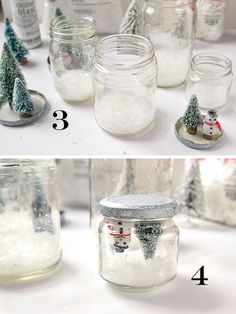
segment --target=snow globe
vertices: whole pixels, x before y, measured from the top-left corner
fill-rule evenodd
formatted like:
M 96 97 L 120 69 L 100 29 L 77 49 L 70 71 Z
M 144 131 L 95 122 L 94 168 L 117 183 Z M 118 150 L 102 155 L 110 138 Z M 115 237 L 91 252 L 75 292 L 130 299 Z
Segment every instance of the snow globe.
M 95 117 L 99 126 L 111 134 L 121 136 L 131 136 L 143 131 L 149 127 L 155 119 L 155 111 L 154 97 L 156 89 L 156 76 L 157 72 L 154 48 L 151 42 L 147 39 L 141 36 L 129 34 L 119 34 L 108 36 L 101 40 L 96 47 L 93 65 L 93 73 L 95 93 Z
M 0 162 L 0 259 L 0 281 L 21 280 L 29 279 L 41 276 L 54 269 L 60 261 L 61 257 L 60 234 L 60 218 L 58 206 L 56 167 L 54 162 L 50 160 L 34 160 L 2 159 Z
M 142 15 L 142 34 L 153 42 L 155 47 L 158 71 L 157 76 L 157 85 L 160 87 L 172 87 L 180 85 L 185 82 L 191 58 L 195 32 L 195 23 L 196 7 L 195 0 L 176 1 L 170 0 L 145 0 Z
M 96 37 L 95 20 L 89 16 L 78 16 L 75 20 L 67 18 L 62 14 L 51 21 L 51 33 L 50 58 L 51 68 L 54 80 L 54 84 L 57 91 L 66 102 L 73 103 L 80 103 L 92 99 L 94 94 L 91 72 L 91 61 L 93 57 Z
M 178 245 L 179 239 L 179 231 L 177 226 L 171 218 L 177 213 L 177 203 L 170 198 L 156 195 L 133 194 L 113 196 L 100 200 L 101 212 L 104 218 L 101 222 L 99 228 L 99 239 L 100 273 L 101 277 L 116 287 L 121 289 L 139 291 L 153 288 L 164 284 L 172 280 L 177 274 Z

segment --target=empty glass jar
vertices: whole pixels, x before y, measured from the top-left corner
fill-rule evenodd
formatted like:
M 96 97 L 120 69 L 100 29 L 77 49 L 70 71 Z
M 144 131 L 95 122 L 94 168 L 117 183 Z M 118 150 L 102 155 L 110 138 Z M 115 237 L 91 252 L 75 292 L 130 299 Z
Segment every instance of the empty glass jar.
M 58 204 L 56 169 L 54 162 L 49 160 L 16 160 L 18 159 L 4 160 L 0 160 L 0 261 L 0 281 L 31 278 L 39 276 L 52 269 L 58 264 L 61 258 L 60 233 L 60 218 Z
M 188 76 L 186 83 L 186 97 L 188 101 L 194 93 L 197 96 L 199 105 L 200 108 L 208 110 L 213 109 L 218 109 L 224 106 L 227 102 L 229 98 L 231 85 L 233 80 L 232 65 L 231 61 L 227 57 L 214 53 L 201 53 L 193 57 L 189 71 Z
M 195 0 L 145 0 L 142 16 L 142 34 L 151 40 L 155 47 L 158 71 L 157 78 L 157 85 L 161 87 L 171 87 L 179 85 L 185 81 L 191 58 L 192 49 L 194 41 L 195 27 L 195 17 L 196 9 Z
M 83 102 L 92 98 L 94 94 L 91 72 L 91 61 L 94 54 L 95 38 L 95 22 L 93 18 L 88 16 L 80 16 L 73 20 L 66 19 L 64 16 L 60 16 L 52 21 L 51 26 L 51 40 L 50 53 L 51 67 L 53 75 L 55 88 L 65 101 L 72 103 L 78 103 Z
M 104 218 L 99 227 L 99 239 L 100 273 L 102 278 L 114 285 L 124 289 L 147 289 L 162 285 L 170 281 L 176 276 L 177 270 L 178 246 L 179 233 L 178 228 L 172 219 L 176 212 L 177 203 L 166 197 L 150 195 L 129 195 L 109 197 L 100 201 L 101 211 Z
M 154 95 L 156 87 L 156 63 L 153 44 L 147 39 L 137 35 L 120 34 L 109 36 L 101 40 L 95 50 L 94 64 L 93 68 L 95 93 L 95 115 L 97 123 L 105 130 L 115 135 L 126 136 L 135 134 L 140 132 L 147 128 L 154 120 L 155 116 Z

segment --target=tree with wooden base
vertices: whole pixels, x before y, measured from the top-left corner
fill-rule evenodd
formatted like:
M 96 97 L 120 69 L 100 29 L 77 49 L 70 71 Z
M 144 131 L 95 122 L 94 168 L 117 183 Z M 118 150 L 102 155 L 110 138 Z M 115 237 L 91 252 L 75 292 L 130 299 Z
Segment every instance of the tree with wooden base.
M 198 107 L 198 101 L 196 95 L 193 95 L 190 100 L 188 107 L 182 119 L 183 124 L 185 125 L 188 133 L 192 135 L 195 135 L 197 132 L 197 127 L 203 124 L 203 119 Z

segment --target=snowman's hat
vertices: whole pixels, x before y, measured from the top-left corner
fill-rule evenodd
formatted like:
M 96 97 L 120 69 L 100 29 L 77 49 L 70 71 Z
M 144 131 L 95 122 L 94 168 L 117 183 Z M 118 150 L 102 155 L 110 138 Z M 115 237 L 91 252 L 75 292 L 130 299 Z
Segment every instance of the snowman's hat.
M 209 110 L 208 113 L 209 116 L 213 118 L 217 118 L 218 116 L 217 111 L 213 110 Z

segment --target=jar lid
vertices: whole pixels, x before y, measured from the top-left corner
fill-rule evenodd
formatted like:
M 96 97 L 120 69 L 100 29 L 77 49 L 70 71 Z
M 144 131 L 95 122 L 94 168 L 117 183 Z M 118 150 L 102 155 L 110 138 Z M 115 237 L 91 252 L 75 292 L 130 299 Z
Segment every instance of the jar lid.
M 103 216 L 115 218 L 120 219 L 153 219 L 168 218 L 172 217 L 177 214 L 177 203 L 173 200 L 167 197 L 158 195 L 145 195 L 137 194 L 139 195 L 132 194 L 127 195 L 113 196 L 105 198 L 100 201 L 100 210 Z

